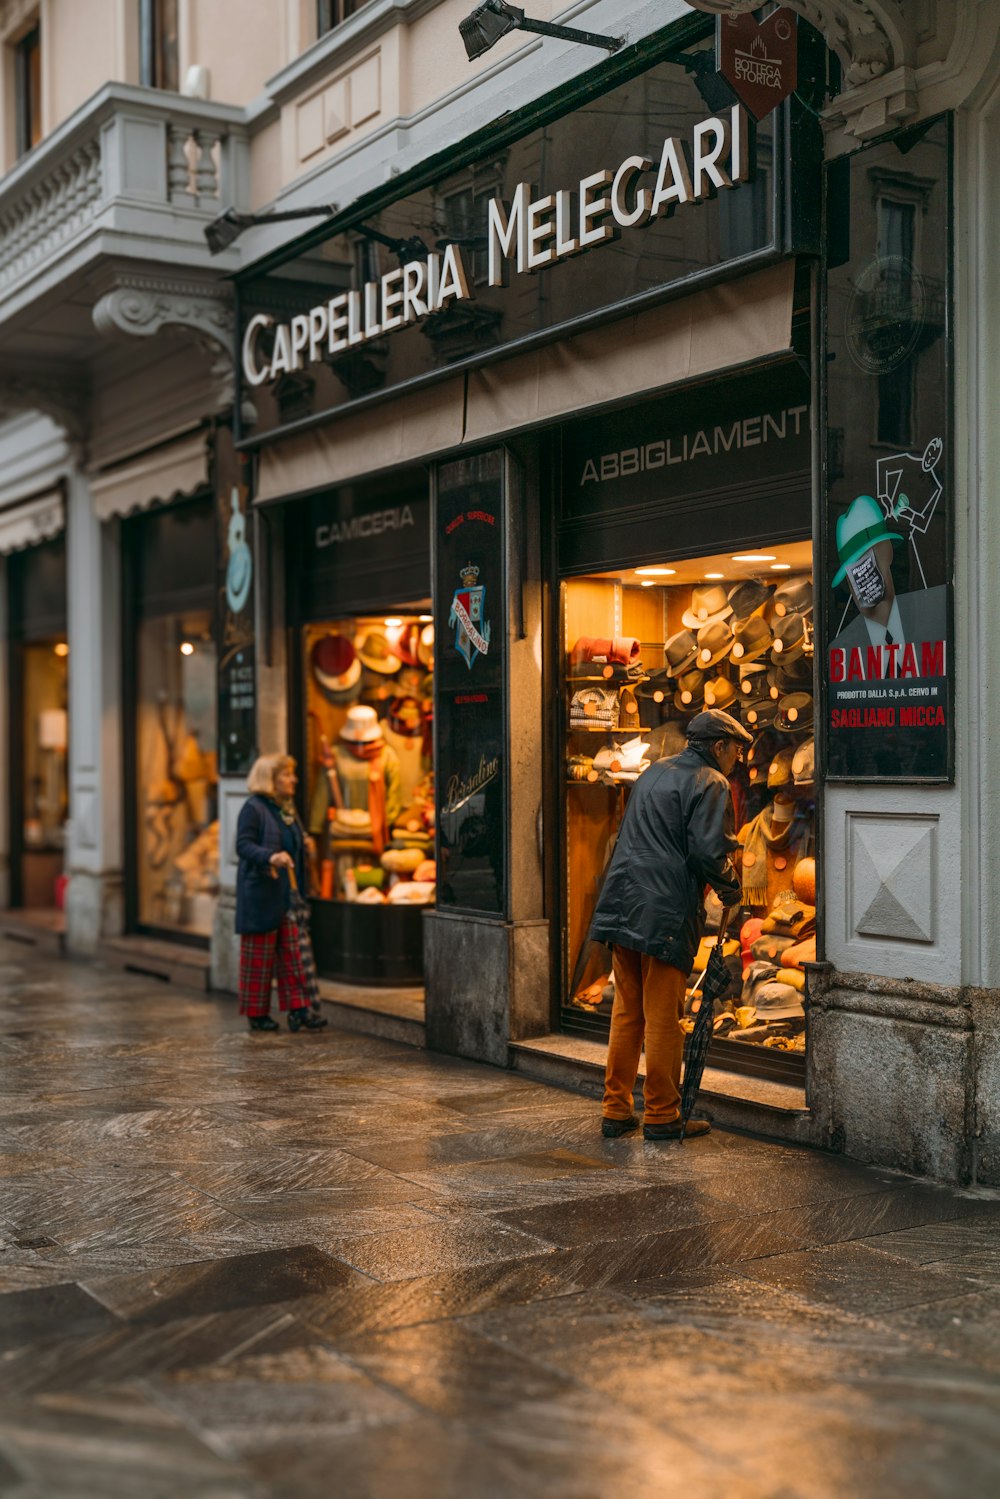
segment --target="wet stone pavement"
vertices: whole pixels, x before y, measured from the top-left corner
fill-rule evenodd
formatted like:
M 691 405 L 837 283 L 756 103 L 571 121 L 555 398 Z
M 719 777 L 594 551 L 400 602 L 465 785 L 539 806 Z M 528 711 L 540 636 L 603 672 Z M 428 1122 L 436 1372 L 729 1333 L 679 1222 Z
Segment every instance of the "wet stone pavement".
M 601 1140 L 595 1103 L 503 1072 L 349 1034 L 249 1036 L 231 1002 L 88 966 L 43 960 L 0 942 L 0 1495 L 212 1499 L 535 1499 L 615 1499 L 632 1494 L 710 1499 L 994 1499 L 1000 1492 L 1000 1199 L 921 1183 L 837 1158 L 723 1132 L 683 1145 Z

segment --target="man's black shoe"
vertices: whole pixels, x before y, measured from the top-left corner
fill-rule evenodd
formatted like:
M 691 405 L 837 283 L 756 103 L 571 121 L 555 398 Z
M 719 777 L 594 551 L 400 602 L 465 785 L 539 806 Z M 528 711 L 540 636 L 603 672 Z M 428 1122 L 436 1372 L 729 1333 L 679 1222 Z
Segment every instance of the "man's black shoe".
M 638 1121 L 633 1115 L 624 1120 L 606 1118 L 602 1119 L 602 1135 L 606 1138 L 617 1138 L 636 1130 L 638 1126 Z
M 681 1119 L 663 1124 L 645 1124 L 643 1130 L 644 1138 L 648 1140 L 679 1140 L 683 1132 L 685 1140 L 710 1133 L 711 1127 L 709 1121 L 693 1119 L 688 1121 L 686 1127 Z

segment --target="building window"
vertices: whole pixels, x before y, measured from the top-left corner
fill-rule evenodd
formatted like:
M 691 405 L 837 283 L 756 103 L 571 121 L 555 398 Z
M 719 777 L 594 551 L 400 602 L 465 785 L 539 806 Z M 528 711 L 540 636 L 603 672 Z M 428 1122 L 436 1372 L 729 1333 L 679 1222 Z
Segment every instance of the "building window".
M 42 136 L 40 26 L 36 24 L 16 45 L 15 54 L 16 105 L 17 117 L 17 152 L 19 157 L 24 155 L 40 141 Z
M 175 92 L 179 91 L 179 51 L 178 0 L 140 0 L 140 31 L 141 83 L 145 86 Z
M 367 0 L 317 0 L 317 38 L 321 37 L 341 24 L 363 7 Z

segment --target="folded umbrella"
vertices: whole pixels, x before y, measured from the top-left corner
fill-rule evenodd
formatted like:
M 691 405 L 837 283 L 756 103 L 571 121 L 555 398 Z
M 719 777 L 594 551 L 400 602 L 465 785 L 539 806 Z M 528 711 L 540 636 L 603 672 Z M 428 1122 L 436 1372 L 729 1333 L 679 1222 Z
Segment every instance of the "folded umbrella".
M 322 1008 L 314 955 L 309 929 L 310 911 L 309 903 L 300 891 L 294 868 L 288 868 L 288 874 L 291 886 L 291 901 L 289 913 L 297 931 L 301 965 L 312 1010 L 317 1013 Z
M 701 992 L 701 1001 L 693 1029 L 687 1038 L 684 1049 L 684 1067 L 681 1097 L 682 1138 L 700 1088 L 708 1051 L 713 1035 L 714 1004 L 728 993 L 732 983 L 732 976 L 724 958 L 723 951 L 729 911 L 725 909 L 720 924 L 717 943 L 710 949 L 707 966 L 695 988 Z

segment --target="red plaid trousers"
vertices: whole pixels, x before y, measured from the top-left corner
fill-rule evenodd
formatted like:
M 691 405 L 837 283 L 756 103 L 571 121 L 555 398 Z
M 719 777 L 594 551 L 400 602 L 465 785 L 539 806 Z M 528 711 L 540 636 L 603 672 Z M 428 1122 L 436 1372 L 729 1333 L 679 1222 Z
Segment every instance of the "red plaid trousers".
M 279 1005 L 281 1011 L 309 1007 L 310 999 L 300 951 L 297 925 L 287 914 L 276 931 L 256 934 L 242 934 L 241 941 L 239 986 L 240 1000 L 240 1014 L 248 1016 L 261 1016 L 269 1013 L 272 982 L 276 971 Z

